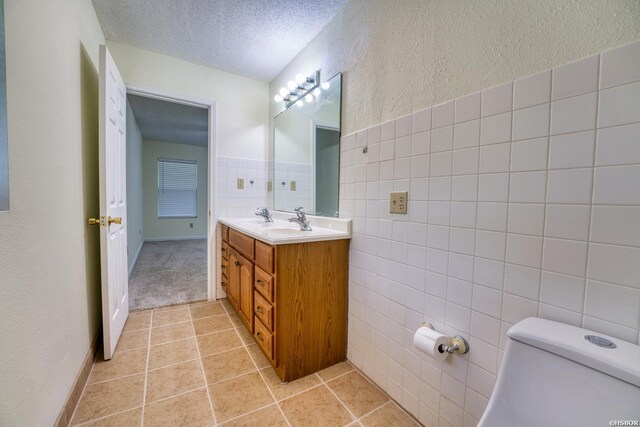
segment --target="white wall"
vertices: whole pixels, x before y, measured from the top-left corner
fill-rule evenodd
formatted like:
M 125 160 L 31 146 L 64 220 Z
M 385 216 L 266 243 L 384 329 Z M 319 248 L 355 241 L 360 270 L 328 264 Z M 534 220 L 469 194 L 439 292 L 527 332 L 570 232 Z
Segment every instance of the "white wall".
M 127 204 L 127 229 L 128 267 L 130 272 L 132 270 L 138 253 L 143 243 L 143 205 L 142 201 L 143 187 L 143 140 L 135 117 L 128 101 L 127 100 L 126 134 L 126 146 L 127 150 L 126 154 Z
M 341 214 L 354 217 L 350 262 L 349 359 L 427 426 L 474 426 L 482 416 L 492 392 L 506 344 L 506 332 L 514 323 L 533 315 L 593 330 L 638 344 L 640 325 L 640 152 L 637 145 L 640 132 L 640 40 L 634 44 L 479 92 L 347 135 L 342 139 Z M 438 331 L 451 335 L 460 334 L 469 339 L 470 354 L 438 362 L 413 347 L 413 333 L 425 319 L 433 323 Z M 408 215 L 388 214 L 389 191 L 409 191 Z
M 325 76 L 344 71 L 342 123 L 343 139 L 340 216 L 354 217 L 354 235 L 350 257 L 349 359 L 426 425 L 475 426 L 493 389 L 508 326 L 526 315 L 541 315 L 609 333 L 637 343 L 640 272 L 621 266 L 612 252 L 633 260 L 623 265 L 637 265 L 637 241 L 624 236 L 637 224 L 637 194 L 621 184 L 640 180 L 639 175 L 623 178 L 624 172 L 636 173 L 635 167 L 607 167 L 588 156 L 589 139 L 567 143 L 564 158 L 559 136 L 547 137 L 557 131 L 553 117 L 541 134 L 542 141 L 521 142 L 525 137 L 517 129 L 525 112 L 514 110 L 508 95 L 502 124 L 508 127 L 503 144 L 481 146 L 479 141 L 463 153 L 460 136 L 480 137 L 480 129 L 487 129 L 493 113 L 473 97 L 458 104 L 471 104 L 471 116 L 455 119 L 455 110 L 432 116 L 428 107 L 603 51 L 640 38 L 640 5 L 637 1 L 518 1 L 482 0 L 470 2 L 420 1 L 353 0 L 270 84 L 270 98 L 297 73 L 320 68 Z M 439 364 L 415 352 L 410 338 L 422 319 L 432 320 L 440 331 L 461 333 L 471 340 L 471 354 Z M 592 86 L 588 101 L 550 102 L 551 87 L 532 91 L 545 96 L 532 108 L 547 111 L 567 107 L 567 124 L 578 106 L 593 106 L 593 97 L 612 94 Z M 409 189 L 409 215 L 388 215 L 388 191 Z M 609 155 L 605 162 L 619 161 L 616 151 L 635 153 L 632 143 L 621 136 L 617 146 L 611 134 L 600 145 Z M 615 193 L 615 199 L 572 201 L 573 193 L 592 196 L 589 175 L 599 189 L 592 194 Z M 531 164 L 546 148 L 557 166 Z M 595 132 L 595 112 L 591 111 L 588 131 Z M 606 206 L 609 202 L 635 206 L 623 209 Z M 580 154 L 587 155 L 578 166 L 569 162 Z M 576 220 L 562 221 L 566 212 L 575 212 Z M 475 114 L 484 115 L 475 134 Z M 271 101 L 272 117 L 282 106 Z M 610 131 L 629 136 L 629 127 Z M 486 184 L 493 181 L 491 195 L 485 195 Z M 542 193 L 519 189 L 528 184 Z M 601 226 L 598 239 L 588 232 Z M 620 228 L 607 228 L 606 224 L 627 224 Z M 554 253 L 567 264 L 554 263 Z M 361 154 L 364 145 L 369 145 L 368 155 Z M 636 105 L 622 110 L 639 111 Z
M 10 212 L 0 212 L 0 346 L 0 424 L 8 426 L 43 426 L 52 424 L 66 401 L 73 382 L 101 322 L 98 227 L 87 226 L 87 217 L 99 215 L 97 170 L 98 166 L 98 45 L 104 42 L 103 35 L 90 2 L 82 0 L 41 1 L 5 0 L 5 12 L 11 205 Z
M 138 194 L 142 199 L 144 210 L 144 239 L 157 239 L 191 237 L 207 237 L 207 220 L 208 162 L 207 147 L 167 142 L 143 140 L 143 192 Z M 157 188 L 158 180 L 158 162 L 159 158 L 197 161 L 197 195 L 196 218 L 158 218 Z M 189 228 L 192 222 L 194 228 Z
M 269 107 L 268 94 L 268 83 L 255 80 L 214 69 L 114 42 L 108 41 L 108 47 L 126 83 L 169 92 L 169 93 L 213 100 L 217 102 L 217 155 L 264 160 L 267 156 L 267 135 Z

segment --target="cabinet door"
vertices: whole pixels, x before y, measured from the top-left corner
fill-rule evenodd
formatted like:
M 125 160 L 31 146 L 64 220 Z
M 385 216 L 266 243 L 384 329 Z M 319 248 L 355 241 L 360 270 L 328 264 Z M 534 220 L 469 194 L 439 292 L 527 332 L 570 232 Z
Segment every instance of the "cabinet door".
M 250 261 L 238 254 L 239 266 L 239 290 L 240 294 L 239 309 L 239 314 L 242 319 L 251 333 L 253 333 L 253 313 L 254 297 L 253 292 L 254 264 Z
M 228 261 L 228 299 L 231 304 L 238 310 L 238 304 L 240 300 L 240 265 L 239 254 L 233 249 L 229 248 Z

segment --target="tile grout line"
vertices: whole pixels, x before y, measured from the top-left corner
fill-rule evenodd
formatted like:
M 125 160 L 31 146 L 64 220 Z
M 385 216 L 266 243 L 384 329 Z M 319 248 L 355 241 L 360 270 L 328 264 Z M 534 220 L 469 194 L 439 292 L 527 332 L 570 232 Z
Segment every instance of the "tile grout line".
M 536 317 L 540 317 L 542 288 L 542 277 L 544 269 L 544 263 L 546 236 L 548 206 L 549 188 L 549 175 L 551 160 L 551 143 L 552 133 L 553 107 L 554 102 L 553 97 L 553 87 L 555 75 L 554 68 L 550 69 L 550 95 L 548 119 L 547 153 L 545 176 L 544 211 L 544 215 L 542 220 L 541 251 L 540 265 L 536 269 L 540 271 L 540 276 L 538 280 L 538 294 L 536 302 Z
M 589 272 L 589 259 L 591 255 L 592 242 L 592 234 L 594 206 L 595 193 L 597 153 L 599 139 L 599 127 L 598 129 L 600 110 L 600 96 L 601 92 L 600 87 L 598 83 L 598 88 L 596 91 L 596 118 L 595 116 L 596 126 L 594 138 L 593 157 L 591 187 L 591 195 L 589 207 L 588 234 L 586 244 L 587 245 L 586 258 L 584 273 L 584 286 L 582 310 L 580 322 L 580 326 L 584 328 L 587 303 L 587 288 Z M 601 79 L 602 67 L 602 52 L 598 56 L 598 75 L 597 79 L 599 84 Z
M 140 423 L 141 427 L 144 425 L 144 420 L 146 401 L 148 377 L 148 370 L 150 357 L 151 343 L 151 338 L 153 327 L 153 311 L 150 317 L 148 337 L 147 355 L 145 368 L 144 375 L 144 381 L 143 398 L 141 416 L 141 421 Z
M 86 426 L 97 421 L 103 420 L 110 417 L 126 413 L 127 412 L 143 408 L 143 406 L 136 406 L 138 407 L 131 408 L 121 411 L 110 414 L 105 415 L 100 417 L 85 421 L 79 424 L 77 424 L 73 427 L 79 427 Z
M 390 399 L 388 401 L 382 404 L 369 412 L 364 414 L 359 418 L 358 417 L 358 421 L 360 421 L 366 417 L 372 414 L 378 410 L 388 405 L 390 405 L 394 402 L 392 401 L 394 400 Z
M 340 375 L 328 381 L 331 381 L 338 378 L 348 374 L 348 373 L 355 372 L 359 373 L 362 377 L 383 393 L 389 400 L 384 404 L 383 404 L 375 410 L 380 408 L 390 402 L 396 405 L 400 410 L 402 412 L 410 418 L 418 423 L 418 425 L 422 425 L 418 421 L 418 417 L 415 417 L 388 393 L 378 385 L 363 372 L 349 362 L 353 368 L 353 370 L 349 372 Z M 363 418 L 369 414 L 364 414 L 359 420 Z M 466 361 L 470 364 L 471 362 Z
M 217 425 L 217 422 L 210 391 L 207 382 L 206 375 L 202 361 L 202 355 L 201 357 L 198 341 L 199 340 L 195 339 L 196 343 L 196 348 L 198 355 L 198 359 L 202 374 L 205 385 L 205 389 L 209 403 L 209 408 L 211 411 L 214 426 Z M 191 310 L 188 305 L 188 310 L 191 323 L 191 327 L 194 333 L 194 338 L 196 337 L 195 332 L 195 328 L 193 324 L 193 318 L 191 314 Z
M 290 422 L 286 416 L 278 401 L 272 391 L 264 377 L 255 360 L 252 354 L 248 350 L 248 345 L 243 341 L 241 336 L 240 339 L 243 344 L 245 350 L 248 354 L 258 372 L 259 376 L 265 385 L 275 403 L 276 406 L 279 410 L 285 421 L 289 427 L 292 427 Z M 269 364 L 269 366 L 265 368 L 272 368 Z M 235 332 L 239 335 L 238 331 Z M 257 350 L 261 351 L 260 349 Z
M 320 380 L 322 385 L 324 385 L 329 391 L 340 403 L 346 410 L 352 418 L 351 422 L 347 423 L 348 424 L 346 425 L 351 424 L 355 421 L 358 422 L 359 418 L 350 410 L 346 404 L 329 386 L 326 381 L 325 381 L 316 373 L 317 376 Z M 332 380 L 337 378 L 340 376 L 333 378 L 332 379 Z M 347 374 L 342 374 L 345 375 Z

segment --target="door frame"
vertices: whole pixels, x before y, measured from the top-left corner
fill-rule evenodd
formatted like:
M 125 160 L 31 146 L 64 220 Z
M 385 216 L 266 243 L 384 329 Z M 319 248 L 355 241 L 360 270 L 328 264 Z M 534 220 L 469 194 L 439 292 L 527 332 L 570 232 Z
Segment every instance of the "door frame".
M 216 248 L 217 244 L 216 237 L 217 215 L 215 199 L 216 193 L 216 163 L 217 103 L 213 100 L 173 93 L 161 90 L 134 84 L 130 84 L 125 81 L 127 95 L 134 95 L 207 109 L 208 113 L 208 178 L 207 205 L 208 209 L 207 217 L 207 300 L 217 300 L 217 287 L 215 283 L 218 276 L 217 265 L 217 258 L 212 256 L 217 253 Z
M 314 208 L 314 214 L 317 210 L 316 201 L 316 138 L 318 128 L 323 129 L 331 130 L 340 133 L 340 127 L 330 122 L 319 120 L 312 120 L 311 133 L 311 164 L 312 168 L 311 183 L 312 195 L 311 195 Z

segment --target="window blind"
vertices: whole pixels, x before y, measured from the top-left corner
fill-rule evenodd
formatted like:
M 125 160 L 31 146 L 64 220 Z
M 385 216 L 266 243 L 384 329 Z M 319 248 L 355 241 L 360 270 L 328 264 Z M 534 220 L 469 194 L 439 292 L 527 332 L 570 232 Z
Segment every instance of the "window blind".
M 176 160 L 166 159 L 158 159 L 158 190 L 157 194 L 158 204 L 158 218 L 196 217 L 197 185 L 197 165 L 195 161 Z

